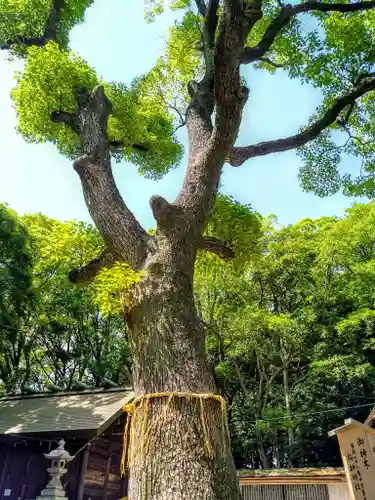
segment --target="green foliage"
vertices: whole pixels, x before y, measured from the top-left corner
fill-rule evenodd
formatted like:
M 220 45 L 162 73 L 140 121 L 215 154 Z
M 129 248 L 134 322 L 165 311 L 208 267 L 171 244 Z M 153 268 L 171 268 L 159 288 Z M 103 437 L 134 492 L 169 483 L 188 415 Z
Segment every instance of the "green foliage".
M 236 292 L 237 288 L 243 284 L 237 272 L 242 268 L 244 261 L 254 258 L 258 255 L 259 251 L 258 243 L 261 232 L 260 216 L 248 205 L 243 205 L 236 201 L 230 196 L 219 194 L 216 201 L 215 209 L 206 228 L 206 234 L 218 238 L 227 246 L 234 251 L 235 257 L 232 261 L 224 261 L 217 256 L 206 252 L 199 252 L 195 266 L 194 283 L 199 307 L 203 314 L 209 313 L 206 320 L 212 327 L 219 318 L 225 316 L 228 305 L 226 298 L 227 293 L 232 297 Z
M 117 383 L 129 383 L 131 360 L 131 355 L 124 328 L 122 316 L 111 313 L 103 317 L 97 306 L 98 288 L 95 284 L 84 288 L 78 287 L 69 281 L 68 272 L 73 268 L 82 266 L 100 253 L 103 243 L 97 231 L 90 225 L 78 222 L 63 223 L 39 214 L 20 216 L 2 206 L 0 229 L 0 238 L 2 253 L 2 279 L 0 283 L 0 295 L 3 307 L 0 313 L 0 388 L 9 391 L 19 390 L 25 385 L 30 385 L 37 389 L 45 389 L 50 382 L 68 389 L 74 381 L 80 380 L 95 386 L 100 386 L 103 376 Z M 102 285 L 100 292 L 104 294 Z
M 18 130 L 29 142 L 42 142 L 49 141 L 55 144 L 63 155 L 73 158 L 80 154 L 80 143 L 79 136 L 67 126 L 52 122 L 51 113 L 55 110 L 62 110 L 72 113 L 77 112 L 76 96 L 77 90 L 82 87 L 91 90 L 101 82 L 92 68 L 81 58 L 61 49 L 55 42 L 50 42 L 43 48 L 33 47 L 29 49 L 25 70 L 17 76 L 17 86 L 11 93 L 18 116 Z M 181 155 L 181 148 L 173 138 L 173 119 L 167 112 L 166 107 L 157 97 L 147 94 L 147 77 L 136 80 L 129 89 L 123 84 L 104 84 L 106 92 L 113 105 L 113 111 L 109 119 L 108 129 L 109 139 L 121 142 L 125 146 L 116 153 L 116 159 L 131 161 L 139 166 L 140 172 L 147 176 L 158 178 L 178 162 Z M 149 151 L 137 152 L 131 147 L 132 143 L 144 145 Z
M 374 92 L 370 92 L 358 100 L 351 111 L 344 127 L 335 123 L 315 140 L 301 149 L 300 154 L 304 162 L 300 172 L 300 181 L 304 190 L 313 192 L 321 196 L 326 196 L 342 190 L 347 195 L 374 197 L 374 179 L 375 163 L 374 150 L 371 145 L 374 134 Z M 374 27 L 375 13 L 371 10 L 348 15 L 340 13 L 316 14 L 317 24 L 306 39 L 305 52 L 302 62 L 299 66 L 291 66 L 290 71 L 291 76 L 296 76 L 322 90 L 325 98 L 322 108 L 318 111 L 322 112 L 332 105 L 333 99 L 356 85 L 360 78 L 371 72 L 375 61 L 375 32 Z M 343 172 L 340 167 L 343 159 L 349 155 L 361 168 L 361 173 L 357 176 Z M 348 108 L 342 114 L 341 120 L 347 116 Z
M 195 278 L 196 302 L 207 329 L 207 353 L 214 366 L 217 383 L 231 401 L 231 426 L 234 455 L 238 467 L 250 467 L 340 465 L 340 456 L 336 444 L 326 437 L 329 430 L 341 424 L 349 416 L 364 421 L 370 408 L 360 405 L 371 403 L 374 389 L 374 323 L 375 313 L 374 278 L 375 204 L 365 205 L 358 204 L 349 209 L 343 219 L 324 217 L 316 220 L 306 219 L 287 227 L 278 228 L 274 216 L 263 220 L 255 251 L 235 266 L 228 266 L 211 256 L 201 256 L 197 262 Z
M 50 141 L 54 143 L 65 156 L 73 157 L 79 153 L 79 139 L 76 133 L 68 127 L 52 122 L 51 117 L 52 111 L 62 109 L 73 114 L 76 110 L 75 88 L 82 87 L 92 90 L 95 86 L 99 84 L 99 80 L 95 73 L 82 58 L 72 55 L 62 49 L 54 42 L 50 42 L 43 48 L 33 47 L 29 49 L 24 71 L 17 75 L 17 86 L 12 92 L 12 97 L 18 116 L 18 130 L 28 142 L 41 142 Z
M 21 218 L 22 222 L 26 225 L 30 239 L 34 262 L 34 276 L 35 286 L 39 286 L 39 278 L 43 281 L 45 273 L 53 273 L 56 269 L 60 269 L 67 273 L 71 269 L 82 266 L 97 256 L 104 247 L 103 242 L 98 232 L 92 225 L 76 221 L 64 223 L 56 220 L 51 219 L 41 214 L 35 214 L 33 215 L 25 215 Z
M 286 26 L 284 30 L 277 35 L 272 47 L 271 60 L 288 68 L 297 67 L 302 63 L 304 57 L 303 48 L 305 44 L 302 24 L 296 17 Z M 278 14 L 280 7 L 276 0 L 268 0 L 262 4 L 263 12 L 263 16 L 256 24 L 249 34 L 247 40 L 247 45 L 251 47 L 256 46 L 262 38 L 265 31 L 272 21 Z M 275 67 L 261 61 L 256 63 L 257 68 L 266 70 L 271 73 L 275 73 Z
M 29 38 L 40 37 L 44 35 L 44 31 L 52 9 L 53 0 L 2 0 L 0 7 L 0 45 L 13 41 L 18 40 L 23 37 Z M 56 42 L 62 47 L 67 48 L 70 30 L 77 24 L 83 21 L 86 9 L 93 3 L 93 0 L 66 0 L 61 13 L 61 19 L 56 31 Z M 24 55 L 27 51 L 24 45 L 17 44 L 11 49 L 15 55 Z
M 31 291 L 31 280 L 30 276 L 31 266 L 31 260 L 26 229 L 19 222 L 15 213 L 9 209 L 4 205 L 0 205 L 0 237 L 1 241 L 0 252 L 0 286 L 1 290 L 0 305 L 1 317 L 0 322 L 3 326 L 8 323 L 10 327 L 17 325 L 17 317 L 22 316 L 23 312 L 24 301 L 29 298 Z
M 97 290 L 96 301 L 104 317 L 110 314 L 120 314 L 126 311 L 130 301 L 132 288 L 142 279 L 143 273 L 134 271 L 126 264 L 118 262 L 112 269 L 102 269 L 95 280 L 95 286 Z
M 16 214 L 4 205 L 0 205 L 0 384 L 3 383 L 6 389 L 11 389 L 19 371 L 19 362 L 26 339 L 23 332 L 20 336 L 16 335 L 22 327 L 32 305 L 34 298 L 31 285 L 31 258 L 26 229 L 19 221 Z
M 253 210 L 250 204 L 243 205 L 227 195 L 219 195 L 216 202 L 215 209 L 208 223 L 206 230 L 206 235 L 216 236 L 233 250 L 237 258 L 246 258 L 257 252 L 257 246 L 261 228 L 260 219 L 260 215 Z
M 373 71 L 375 60 L 375 13 L 372 9 L 357 13 L 319 12 L 296 16 L 278 33 L 267 58 L 285 69 L 291 78 L 297 78 L 322 91 L 324 102 L 311 119 L 321 116 L 332 104 L 334 99 L 353 88 L 363 76 Z M 327 196 L 342 190 L 347 195 L 375 197 L 375 151 L 372 146 L 375 135 L 374 91 L 358 99 L 344 127 L 334 123 L 316 139 L 298 151 L 303 162 L 299 175 L 302 188 L 319 196 Z M 167 74 L 177 74 L 179 79 L 192 78 L 192 71 L 200 72 L 203 54 L 195 49 L 200 40 L 198 25 L 201 19 L 196 13 L 196 7 L 182 2 L 179 6 L 184 9 L 184 17 L 171 30 L 165 58 Z M 280 11 L 280 4 L 275 0 L 262 1 L 263 15 L 250 32 L 246 44 L 251 47 L 255 47 Z M 357 176 L 342 170 L 342 161 L 349 156 L 356 167 L 350 169 L 361 171 Z M 254 67 L 274 74 L 276 67 L 266 61 L 256 61 Z M 165 2 L 151 2 L 155 15 L 163 13 Z M 184 95 L 184 90 L 173 84 L 175 94 Z M 347 115 L 348 108 L 342 112 L 341 120 Z
M 144 0 L 145 6 L 145 18 L 147 22 L 153 22 L 157 16 L 164 13 L 166 0 Z M 169 5 L 170 10 L 177 10 L 189 8 L 191 5 L 191 0 L 170 0 Z
M 169 29 L 169 38 L 165 54 L 166 62 L 166 72 L 179 82 L 179 85 L 187 85 L 193 79 L 198 79 L 203 73 L 202 58 L 200 54 L 197 50 L 197 45 L 200 41 L 201 36 L 200 27 L 200 17 L 189 11 L 184 16 L 180 22 L 175 22 L 174 26 Z
M 318 360 L 310 364 L 310 377 L 321 377 L 329 372 L 330 376 L 330 379 L 338 382 L 347 381 L 351 381 L 355 378 L 363 379 L 373 377 L 375 372 L 375 367 L 370 363 L 360 360 L 357 355 L 352 355 L 349 354 L 345 355 L 334 355 L 328 358 L 322 360 Z
M 198 47 L 201 40 L 202 20 L 192 0 L 145 0 L 146 17 L 150 22 L 157 16 L 170 9 L 177 12 L 176 21 L 169 31 L 169 38 L 165 52 L 148 74 L 128 87 L 119 83 L 105 84 L 87 64 L 78 57 L 68 52 L 68 35 L 72 27 L 83 20 L 84 13 L 93 0 L 69 1 L 64 6 L 54 39 L 44 50 L 33 46 L 27 50 L 23 44 L 14 44 L 13 54 L 27 55 L 26 73 L 18 78 L 18 88 L 12 93 L 19 118 L 19 132 L 30 142 L 52 141 L 69 158 L 76 157 L 80 150 L 79 138 L 69 128 L 50 122 L 50 112 L 58 108 L 73 112 L 76 108 L 76 88 L 81 85 L 91 89 L 98 83 L 104 83 L 106 91 L 114 104 L 114 111 L 109 124 L 109 138 L 124 145 L 113 154 L 117 161 L 126 160 L 137 165 L 141 174 L 158 179 L 181 160 L 182 149 L 174 136 L 175 125 L 181 122 L 188 98 L 186 83 L 203 75 L 203 53 Z M 291 78 L 298 78 L 323 91 L 324 103 L 314 116 L 320 116 L 332 103 L 334 98 L 352 88 L 364 75 L 372 70 L 375 60 L 374 11 L 370 9 L 359 13 L 319 12 L 295 17 L 278 33 L 267 58 L 285 68 Z M 357 101 L 343 127 L 335 123 L 314 141 L 300 150 L 303 165 L 299 176 L 303 189 L 325 196 L 342 190 L 345 194 L 375 196 L 375 161 L 373 143 L 375 118 L 373 91 Z M 38 0 L 36 6 L 28 0 L 3 0 L 0 13 L 0 41 L 42 35 L 51 10 L 52 0 Z M 279 14 L 280 6 L 276 0 L 267 0 L 262 3 L 263 15 L 250 32 L 247 41 L 247 46 L 255 46 L 261 39 L 272 21 Z M 341 162 L 348 155 L 361 166 L 360 175 L 355 175 L 341 172 Z M 255 68 L 275 72 L 276 67 L 266 61 L 257 61 Z M 131 148 L 134 143 L 144 146 L 144 150 Z
M 237 464 L 249 466 L 332 464 L 338 459 L 337 449 L 322 437 L 343 420 L 343 405 L 356 407 L 374 395 L 374 269 L 375 213 L 374 204 L 354 206 L 342 220 L 327 217 L 314 221 L 307 219 L 288 227 L 278 229 L 273 218 L 261 220 L 251 209 L 226 196 L 220 196 L 205 234 L 218 237 L 236 253 L 232 263 L 225 264 L 213 254 L 199 253 L 194 279 L 197 308 L 207 328 L 206 347 L 218 384 L 231 401 L 231 425 Z M 50 381 L 69 386 L 73 380 L 85 380 L 98 386 L 103 375 L 123 382 L 122 365 L 130 366 L 130 353 L 119 315 L 125 309 L 133 286 L 143 277 L 122 263 L 101 272 L 93 284 L 83 291 L 67 280 L 67 270 L 87 263 L 101 251 L 103 243 L 93 227 L 77 223 L 61 223 L 42 216 L 26 216 L 20 221 L 14 213 L 11 229 L 1 237 L 16 246 L 26 259 L 22 265 L 8 265 L 0 282 L 4 321 L 13 324 L 0 339 L 9 351 L 0 358 L 2 383 L 9 389 L 21 388 L 25 381 L 42 388 Z M 44 48 L 14 45 L 13 55 L 28 56 L 12 95 L 19 120 L 19 131 L 29 142 L 53 142 L 64 156 L 74 158 L 82 152 L 79 138 L 71 129 L 51 121 L 52 110 L 77 113 L 77 90 L 82 87 L 90 90 L 101 83 L 114 106 L 108 125 L 109 140 L 124 145 L 113 154 L 116 159 L 135 163 L 143 175 L 158 179 L 181 159 L 182 150 L 174 135 L 176 124 L 183 119 L 187 101 L 186 83 L 203 75 L 203 55 L 198 46 L 203 22 L 191 0 L 172 0 L 168 6 L 179 11 L 178 19 L 170 29 L 165 53 L 147 74 L 128 85 L 103 82 L 92 67 L 68 49 L 68 30 L 79 21 L 90 2 L 67 1 L 56 35 Z M 338 96 L 362 80 L 375 64 L 374 10 L 356 14 L 322 13 L 295 18 L 278 34 L 268 58 L 284 67 L 291 78 L 298 78 L 322 91 L 323 103 L 311 120 L 321 117 Z M 342 190 L 346 193 L 374 195 L 374 96 L 372 92 L 341 114 L 341 125 L 337 122 L 299 152 L 304 163 L 299 178 L 304 188 L 323 196 Z M 5 42 L 19 36 L 42 36 L 52 1 L 9 0 L 2 3 L 0 14 L 0 40 Z M 276 0 L 263 1 L 264 14 L 249 35 L 247 45 L 256 46 L 281 7 Z M 348 154 L 362 163 L 361 176 L 353 178 L 341 172 L 341 159 Z M 145 2 L 150 21 L 163 12 L 166 3 L 159 0 Z M 273 65 L 261 60 L 254 66 L 274 73 Z M 31 282 L 36 301 L 21 307 L 28 299 Z M 27 261 L 27 254 L 34 260 L 32 270 Z M 28 238 L 21 227 L 27 226 Z M 352 416 L 362 416 L 359 409 Z
M 299 174 L 299 179 L 303 189 L 308 192 L 312 191 L 319 196 L 322 197 L 337 193 L 342 187 L 342 178 L 339 172 L 339 167 L 341 159 L 341 152 L 335 143 L 329 130 L 325 130 L 318 139 L 310 143 L 305 147 L 298 150 L 298 154 L 303 160 L 303 164 L 300 169 Z
M 189 99 L 187 88 L 188 83 L 193 79 L 199 80 L 203 73 L 203 63 L 202 54 L 197 51 L 197 45 L 200 41 L 200 17 L 188 10 L 184 15 L 181 20 L 175 22 L 173 26 L 169 28 L 169 35 L 164 56 L 159 58 L 154 66 L 145 76 L 142 81 L 142 92 L 152 98 L 155 103 L 162 103 L 168 110 L 176 122 L 180 125 L 185 113 L 186 107 Z
M 343 219 L 323 217 L 317 220 L 306 219 L 285 228 L 278 228 L 274 217 L 262 219 L 248 207 L 221 195 L 206 232 L 235 245 L 241 256 L 235 264 L 226 264 L 210 254 L 200 253 L 195 272 L 195 289 L 197 306 L 207 329 L 207 353 L 214 367 L 217 383 L 231 402 L 230 421 L 237 467 L 324 465 L 338 465 L 340 459 L 335 443 L 325 437 L 330 429 L 339 425 L 348 415 L 363 421 L 369 409 L 355 408 L 370 401 L 374 391 L 375 259 L 375 203 L 354 205 Z M 90 225 L 75 222 L 63 223 L 41 215 L 19 216 L 3 207 L 1 228 L 2 262 L 14 262 L 13 284 L 24 316 L 11 316 L 13 329 L 1 329 L 0 381 L 3 390 L 16 390 L 27 384 L 42 389 L 51 383 L 68 388 L 77 379 L 99 387 L 104 376 L 120 384 L 130 382 L 131 354 L 121 318 L 130 290 L 142 276 L 119 263 L 112 269 L 102 271 L 92 285 L 81 289 L 68 281 L 67 272 L 74 267 L 83 265 L 101 252 L 103 244 L 96 230 Z M 8 278 L 2 281 L 1 297 L 9 297 Z M 27 280 L 18 281 L 18 272 L 29 279 L 29 287 L 22 288 Z M 11 366 L 6 372 L 5 361 Z

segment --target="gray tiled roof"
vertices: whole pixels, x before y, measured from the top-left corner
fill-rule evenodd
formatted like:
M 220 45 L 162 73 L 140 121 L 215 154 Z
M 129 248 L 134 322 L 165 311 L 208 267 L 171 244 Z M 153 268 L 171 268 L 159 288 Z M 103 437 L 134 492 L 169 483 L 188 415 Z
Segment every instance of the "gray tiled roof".
M 102 431 L 122 414 L 122 406 L 133 398 L 132 389 L 120 388 L 119 389 L 103 390 L 104 389 L 73 392 L 57 393 L 53 394 L 45 393 L 28 396 L 0 397 L 0 435 L 23 434 L 66 431 L 93 430 Z

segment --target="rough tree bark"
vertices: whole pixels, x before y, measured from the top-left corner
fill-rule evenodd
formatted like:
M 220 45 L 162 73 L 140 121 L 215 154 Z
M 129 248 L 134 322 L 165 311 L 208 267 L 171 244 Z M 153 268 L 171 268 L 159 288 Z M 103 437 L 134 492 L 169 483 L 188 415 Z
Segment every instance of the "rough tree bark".
M 204 248 L 231 258 L 232 252 L 213 238 L 201 239 L 204 226 L 213 208 L 222 165 L 227 151 L 235 137 L 231 137 L 227 147 L 221 150 L 215 145 L 202 152 L 213 131 L 210 121 L 212 110 L 212 98 L 205 88 L 196 84 L 187 114 L 188 128 L 194 144 L 184 185 L 175 203 L 171 204 L 157 195 L 151 199 L 151 205 L 157 224 L 156 234 L 152 238 L 142 229 L 119 195 L 112 174 L 106 128 L 111 107 L 102 87 L 79 95 L 77 121 L 83 144 L 84 154 L 74 162 L 74 167 L 81 179 L 85 199 L 91 215 L 104 238 L 109 249 L 83 269 L 72 272 L 70 276 L 73 281 L 84 282 L 94 277 L 100 267 L 111 265 L 116 260 L 126 260 L 135 269 L 145 269 L 148 275 L 134 288 L 132 304 L 126 315 L 133 355 L 133 371 L 134 389 L 137 396 L 149 394 L 172 392 L 200 394 L 215 393 L 214 381 L 205 356 L 205 335 L 203 325 L 196 312 L 193 294 L 193 267 L 198 248 Z M 166 396 L 149 403 L 145 446 L 141 445 L 142 438 L 143 415 L 135 421 L 129 489 L 129 497 L 133 500 L 157 499 L 239 499 L 238 482 L 230 450 L 229 436 L 225 430 L 221 405 L 215 400 L 205 400 L 203 411 L 199 400 L 181 398 L 171 404 Z M 210 112 L 206 113 L 206 104 Z
M 198 248 L 214 251 L 225 258 L 233 256 L 218 240 L 201 237 L 214 206 L 223 164 L 236 138 L 248 92 L 240 83 L 239 58 L 244 46 L 247 21 L 242 0 L 228 1 L 215 49 L 214 36 L 217 25 L 219 0 L 212 0 L 206 8 L 204 30 L 206 73 L 201 82 L 191 82 L 189 89 L 191 101 L 185 114 L 190 146 L 188 168 L 182 188 L 174 204 L 158 196 L 152 197 L 150 203 L 157 225 L 156 233 L 152 238 L 143 230 L 119 195 L 111 170 L 107 125 L 111 105 L 100 86 L 92 92 L 82 91 L 77 97 L 77 112 L 75 116 L 59 111 L 53 113 L 52 120 L 72 126 L 80 135 L 84 154 L 73 163 L 80 177 L 86 204 L 109 249 L 84 269 L 71 273 L 71 279 L 79 283 L 91 279 L 102 265 L 111 265 L 116 260 L 126 261 L 135 269 L 147 270 L 147 275 L 134 289 L 132 303 L 126 315 L 133 355 L 133 371 L 134 389 L 137 396 L 161 393 L 216 394 L 215 383 L 205 355 L 205 331 L 195 309 L 193 293 L 193 270 Z M 240 498 L 239 486 L 231 453 L 225 413 L 219 401 L 211 399 L 163 397 L 148 401 L 146 426 L 144 413 L 135 413 L 131 450 L 129 496 L 131 500 L 170 500 L 185 499 L 226 500 Z M 212 123 L 212 115 L 216 105 L 216 124 Z
M 81 136 L 83 155 L 74 162 L 74 167 L 80 178 L 87 207 L 106 243 L 107 250 L 84 269 L 72 272 L 70 278 L 77 283 L 89 282 L 102 266 L 110 266 L 117 260 L 126 262 L 135 270 L 146 270 L 146 276 L 134 287 L 132 302 L 126 313 L 134 362 L 133 369 L 134 389 L 137 396 L 168 393 L 149 401 L 143 411 L 135 414 L 131 450 L 129 498 L 135 500 L 234 500 L 241 498 L 221 405 L 216 399 L 170 398 L 169 393 L 210 394 L 216 392 L 213 379 L 205 356 L 205 331 L 195 309 L 193 293 L 193 272 L 197 249 L 202 248 L 213 251 L 225 258 L 233 256 L 218 240 L 201 238 L 213 209 L 223 166 L 227 158 L 236 166 L 249 157 L 287 149 L 313 139 L 325 127 L 330 125 L 344 108 L 366 92 L 375 88 L 373 80 L 365 79 L 347 96 L 339 99 L 327 117 L 310 127 L 306 132 L 280 143 L 233 149 L 248 93 L 240 81 L 240 64 L 257 60 L 254 51 L 258 50 L 258 59 L 264 58 L 276 35 L 294 15 L 322 4 L 310 1 L 304 10 L 295 11 L 289 7 L 282 7 L 283 18 L 274 22 L 266 40 L 250 54 L 244 47 L 247 34 L 262 16 L 261 1 L 224 0 L 219 32 L 216 38 L 219 0 L 195 0 L 203 21 L 202 41 L 206 70 L 203 80 L 189 84 L 190 102 L 186 114 L 189 143 L 188 167 L 182 188 L 173 204 L 158 196 L 152 197 L 150 204 L 157 224 L 155 236 L 148 235 L 140 225 L 119 194 L 112 174 L 110 156 L 111 145 L 107 136 L 107 121 L 112 107 L 100 85 L 92 92 L 84 91 L 77 95 L 77 113 L 72 115 L 61 110 L 53 112 L 51 118 L 73 128 Z M 335 10 L 335 4 L 327 4 L 326 10 Z

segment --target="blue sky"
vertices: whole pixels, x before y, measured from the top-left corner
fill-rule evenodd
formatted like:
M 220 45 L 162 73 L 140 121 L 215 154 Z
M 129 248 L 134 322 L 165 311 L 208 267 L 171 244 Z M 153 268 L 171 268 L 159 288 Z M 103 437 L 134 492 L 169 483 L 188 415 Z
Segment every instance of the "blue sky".
M 15 131 L 16 117 L 8 94 L 14 84 L 14 72 L 22 68 L 22 61 L 7 61 L 4 54 L 0 54 L 0 140 L 1 164 L 0 202 L 5 202 L 20 213 L 41 212 L 58 219 L 90 220 L 82 195 L 79 181 L 69 161 L 61 156 L 51 144 L 34 145 L 26 143 Z M 86 23 L 75 28 L 72 33 L 71 44 L 73 50 L 82 56 L 107 80 L 128 82 L 151 67 L 163 50 L 168 28 L 172 20 L 170 15 L 165 15 L 152 24 L 145 24 L 143 17 L 143 2 L 131 0 L 97 0 L 87 12 Z M 250 160 L 240 168 L 225 167 L 222 183 L 222 191 L 232 195 L 242 203 L 249 203 L 262 214 L 275 213 L 282 224 L 292 223 L 304 217 L 318 217 L 322 215 L 340 215 L 353 201 L 340 195 L 324 199 L 302 192 L 297 179 L 299 160 L 293 151 Z M 249 101 L 244 112 L 239 143 L 244 144 L 281 137 L 294 133 L 306 122 L 320 101 L 319 93 L 295 80 L 291 81 L 281 70 L 274 76 L 247 68 L 245 74 L 251 91 Z M 152 194 L 160 194 L 172 201 L 180 187 L 186 166 L 185 161 L 179 168 L 171 172 L 162 180 L 158 182 L 147 180 L 139 176 L 135 168 L 128 164 L 114 164 L 115 176 L 121 192 L 130 208 L 147 228 L 155 225 L 147 202 Z M 183 129 L 179 137 L 186 144 L 186 134 Z

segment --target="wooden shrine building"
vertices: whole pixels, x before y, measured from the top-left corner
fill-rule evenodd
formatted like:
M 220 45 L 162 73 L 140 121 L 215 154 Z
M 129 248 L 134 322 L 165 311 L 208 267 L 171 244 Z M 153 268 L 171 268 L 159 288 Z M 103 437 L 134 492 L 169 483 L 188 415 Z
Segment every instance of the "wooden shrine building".
M 0 397 L 0 500 L 18 500 L 35 499 L 47 483 L 47 470 L 48 462 L 43 455 L 56 447 L 58 441 L 62 438 L 66 441 L 66 448 L 75 458 L 68 464 L 68 472 L 63 478 L 63 485 L 69 500 L 118 500 L 126 495 L 127 480 L 120 475 L 120 465 L 122 452 L 124 427 L 126 417 L 121 408 L 134 397 L 130 389 L 116 388 L 107 390 L 102 389 L 74 392 L 44 393 L 27 396 Z

